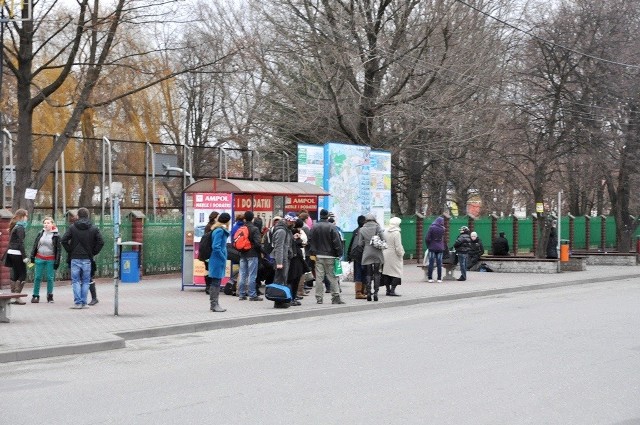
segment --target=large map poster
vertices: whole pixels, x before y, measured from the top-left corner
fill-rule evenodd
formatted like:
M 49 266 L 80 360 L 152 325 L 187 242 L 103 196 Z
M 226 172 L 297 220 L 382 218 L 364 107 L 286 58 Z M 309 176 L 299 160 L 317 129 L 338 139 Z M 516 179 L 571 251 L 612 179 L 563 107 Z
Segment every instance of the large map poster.
M 370 179 L 371 201 L 371 211 L 377 218 L 379 225 L 387 225 L 390 218 L 391 206 L 391 153 L 383 151 L 371 151 L 370 156 Z
M 371 206 L 370 175 L 370 147 L 333 143 L 327 143 L 325 147 L 324 166 L 324 187 L 331 195 L 324 200 L 324 207 L 336 215 L 336 224 L 344 231 L 349 231 L 357 226 L 357 217 L 370 211 Z

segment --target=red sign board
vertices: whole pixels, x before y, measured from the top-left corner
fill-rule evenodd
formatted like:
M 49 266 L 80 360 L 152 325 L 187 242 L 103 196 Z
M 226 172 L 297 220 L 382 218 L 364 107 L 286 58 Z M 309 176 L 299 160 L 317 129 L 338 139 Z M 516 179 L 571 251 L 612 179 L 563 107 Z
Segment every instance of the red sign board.
M 192 208 L 197 209 L 213 210 L 220 209 L 229 209 L 231 202 L 231 194 L 225 193 L 195 193 L 193 201 L 194 204 Z
M 287 212 L 292 211 L 296 212 L 305 209 L 308 211 L 317 211 L 318 207 L 317 200 L 317 196 L 308 196 L 301 195 L 297 196 L 285 196 L 285 205 L 284 210 Z
M 273 211 L 273 197 L 266 195 L 234 195 L 234 211 L 237 212 L 251 211 L 256 212 L 269 212 Z

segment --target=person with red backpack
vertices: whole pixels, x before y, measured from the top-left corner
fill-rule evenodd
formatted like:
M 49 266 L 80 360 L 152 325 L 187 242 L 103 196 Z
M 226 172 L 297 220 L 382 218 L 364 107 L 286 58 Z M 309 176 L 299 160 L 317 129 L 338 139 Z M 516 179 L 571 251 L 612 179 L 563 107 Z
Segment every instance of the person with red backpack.
M 240 252 L 240 262 L 238 284 L 238 292 L 239 300 L 261 301 L 264 299 L 258 295 L 256 285 L 256 279 L 258 270 L 259 258 L 262 254 L 261 236 L 260 231 L 253 223 L 254 214 L 251 210 L 244 213 L 244 225 L 238 227 L 232 238 L 232 246 Z

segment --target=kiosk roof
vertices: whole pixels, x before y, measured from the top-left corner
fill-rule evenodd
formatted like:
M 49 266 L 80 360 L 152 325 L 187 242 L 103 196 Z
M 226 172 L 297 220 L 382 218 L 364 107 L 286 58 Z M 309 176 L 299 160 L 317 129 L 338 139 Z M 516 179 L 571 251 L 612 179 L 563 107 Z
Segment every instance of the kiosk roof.
M 298 182 L 274 182 L 250 180 L 209 178 L 196 181 L 185 188 L 183 193 L 233 193 L 258 194 L 281 195 L 304 195 L 325 196 L 330 193 L 313 184 Z

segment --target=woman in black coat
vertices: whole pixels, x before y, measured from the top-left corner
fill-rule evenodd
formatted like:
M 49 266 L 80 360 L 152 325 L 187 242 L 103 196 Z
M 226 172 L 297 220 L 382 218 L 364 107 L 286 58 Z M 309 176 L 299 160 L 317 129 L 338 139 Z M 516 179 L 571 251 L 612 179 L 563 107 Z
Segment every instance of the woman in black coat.
M 302 241 L 300 237 L 300 232 L 302 232 L 302 225 L 304 224 L 302 220 L 298 219 L 292 230 L 293 235 L 292 242 L 293 256 L 290 261 L 287 279 L 287 283 L 291 290 L 292 297 L 291 306 L 299 306 L 302 304 L 297 300 L 295 299 L 298 291 L 298 288 L 301 278 L 305 272 L 305 268 L 304 259 L 302 251 Z

